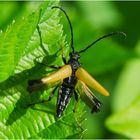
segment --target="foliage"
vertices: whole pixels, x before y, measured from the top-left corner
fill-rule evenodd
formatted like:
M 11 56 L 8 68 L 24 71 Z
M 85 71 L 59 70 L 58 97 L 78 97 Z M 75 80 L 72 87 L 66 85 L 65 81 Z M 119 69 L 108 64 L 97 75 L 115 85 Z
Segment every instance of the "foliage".
M 28 17 L 26 12 L 25 17 L 13 22 L 7 29 L 0 34 L 0 99 L 0 139 L 10 138 L 14 139 L 37 138 L 64 138 L 82 136 L 81 129 L 77 124 L 81 122 L 80 120 L 83 113 L 83 105 L 80 103 L 75 118 L 72 109 L 75 103 L 73 98 L 66 112 L 61 119 L 55 119 L 55 112 L 56 96 L 52 101 L 45 104 L 38 104 L 33 107 L 28 107 L 28 104 L 44 99 L 48 98 L 49 95 L 53 88 L 53 87 L 45 91 L 38 91 L 30 96 L 26 89 L 28 80 L 42 77 L 52 71 L 38 62 L 42 62 L 48 65 L 52 64 L 63 65 L 59 52 L 60 48 L 66 46 L 65 39 L 63 32 L 63 28 L 61 24 L 59 24 L 60 17 L 57 15 L 59 14 L 58 10 L 53 10 L 50 8 L 54 5 L 58 5 L 57 1 L 50 1 L 42 3 L 38 3 L 38 6 L 34 12 L 32 12 Z M 40 42 L 39 31 L 41 31 L 43 46 Z M 39 26 L 39 30 L 37 30 L 37 26 Z
M 59 2 L 52 1 L 43 3 L 39 2 L 12 2 L 6 2 L 0 3 L 0 27 L 3 32 L 0 31 L 0 109 L 0 138 L 76 138 L 81 136 L 81 129 L 76 126 L 76 119 L 81 123 L 83 128 L 87 129 L 84 134 L 84 138 L 113 138 L 140 138 L 140 124 L 139 120 L 140 114 L 139 110 L 140 104 L 140 96 L 139 79 L 140 63 L 139 59 L 140 53 L 140 30 L 139 26 L 140 24 L 139 16 L 140 2 L 99 1 L 61 1 L 61 5 L 65 9 L 71 20 L 74 32 L 74 44 L 75 50 L 80 50 L 102 35 L 115 31 L 125 31 L 128 37 L 124 40 L 119 37 L 108 38 L 98 43 L 81 55 L 81 65 L 90 73 L 111 93 L 111 97 L 104 97 L 97 95 L 103 104 L 101 111 L 100 113 L 91 115 L 90 110 L 86 108 L 87 112 L 83 115 L 83 103 L 80 101 L 77 108 L 76 118 L 74 116 L 72 110 L 75 103 L 73 97 L 64 115 L 61 119 L 56 120 L 54 116 L 55 112 L 56 100 L 57 93 L 51 102 L 44 104 L 39 104 L 34 107 L 27 107 L 28 103 L 36 102 L 43 99 L 47 99 L 53 87 L 44 91 L 38 91 L 30 95 L 26 90 L 28 79 L 37 79 L 52 72 L 53 70 L 41 65 L 37 62 L 42 62 L 48 65 L 63 65 L 61 58 L 59 49 L 63 46 L 67 59 L 70 49 L 68 44 L 70 36 L 70 32 L 68 23 L 64 15 L 58 12 L 58 10 L 51 10 L 51 5 L 57 5 Z M 40 13 L 40 7 L 42 7 L 41 17 L 39 21 L 39 26 L 42 33 L 42 40 L 43 46 L 41 46 L 37 26 Z M 87 121 L 81 121 L 87 118 Z
M 140 68 L 140 61 L 138 58 L 134 58 L 131 60 L 129 60 L 125 66 L 125 67 L 122 72 L 115 90 L 115 94 L 112 103 L 113 106 L 112 106 L 114 114 L 107 119 L 106 124 L 107 125 L 109 129 L 113 131 L 131 138 L 139 138 L 140 136 L 140 123 L 138 118 L 140 115 L 139 106 L 140 108 L 140 86 L 139 88 L 140 78 L 139 74 Z M 135 50 L 139 50 L 140 46 L 139 44 L 135 47 L 138 48 Z M 132 88 L 127 88 L 130 87 Z

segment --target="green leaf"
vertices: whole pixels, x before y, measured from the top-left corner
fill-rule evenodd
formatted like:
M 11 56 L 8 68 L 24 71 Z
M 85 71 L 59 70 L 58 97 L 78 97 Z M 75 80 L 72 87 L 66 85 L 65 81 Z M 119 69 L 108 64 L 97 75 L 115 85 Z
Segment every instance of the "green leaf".
M 119 78 L 118 83 L 116 86 L 114 94 L 113 93 L 112 106 L 113 114 L 108 118 L 106 122 L 106 126 L 112 131 L 125 136 L 132 138 L 139 138 L 140 136 L 140 123 L 139 119 L 140 113 L 139 109 L 140 107 L 140 85 L 139 87 L 140 79 L 139 73 L 140 69 L 140 59 L 138 58 L 133 58 L 127 62 Z
M 16 22 L 10 25 L 8 29 L 4 32 L 0 34 L 0 81 L 1 79 L 0 88 L 0 139 L 13 139 L 42 138 L 68 138 L 74 136 L 74 137 L 82 135 L 82 131 L 78 124 L 80 125 L 82 121 L 81 117 L 83 113 L 83 103 L 79 103 L 76 114 L 74 116 L 73 109 L 76 100 L 72 97 L 71 101 L 63 116 L 59 119 L 56 119 L 55 115 L 57 94 L 58 90 L 52 101 L 42 104 L 38 104 L 33 107 L 28 107 L 28 104 L 37 102 L 43 99 L 48 99 L 48 97 L 52 91 L 53 87 L 44 91 L 37 91 L 30 95 L 29 94 L 26 89 L 28 80 L 33 79 L 39 78 L 52 72 L 52 70 L 47 68 L 46 66 L 39 63 L 37 61 L 45 63 L 47 65 L 62 65 L 61 52 L 59 51 L 62 47 L 66 46 L 66 50 L 64 47 L 64 51 L 67 55 L 69 47 L 65 42 L 65 38 L 63 34 L 63 28 L 61 24 L 59 24 L 60 17 L 59 16 L 59 10 L 50 8 L 54 5 L 58 5 L 58 1 L 49 1 L 42 3 L 40 7 L 33 13 L 23 19 Z M 40 40 L 39 33 L 37 29 L 37 24 L 41 32 L 42 38 L 42 44 L 40 44 Z M 39 13 L 41 8 L 41 14 Z
M 37 13 L 33 13 L 27 18 L 21 18 L 23 19 L 19 22 L 13 21 L 13 22 L 6 31 L 7 32 L 4 32 L 0 39 L 1 44 L 0 49 L 0 82 L 4 81 L 5 80 L 12 74 L 13 74 L 15 67 L 17 64 L 25 48 L 29 42 L 36 28 L 39 16 L 39 12 L 35 12 Z
M 140 96 L 139 96 L 129 105 L 131 106 L 129 106 L 123 110 L 113 115 L 107 119 L 106 124 L 108 128 L 112 131 L 123 135 L 131 138 L 140 138 L 140 118 L 139 120 L 140 112 Z M 139 93 L 140 95 L 140 92 Z
M 42 131 L 40 132 L 36 135 L 31 138 L 38 138 L 40 137 L 49 139 L 62 138 L 73 137 L 71 138 L 82 136 L 82 132 L 80 128 L 79 128 L 77 123 L 78 123 L 80 122 L 76 122 L 76 118 L 75 119 L 74 115 L 72 111 L 72 107 L 75 101 L 74 100 L 73 98 L 72 101 L 69 105 L 66 111 L 66 113 L 61 119 L 56 121 L 47 127 Z M 83 106 L 82 105 L 81 103 L 79 107 L 78 105 L 78 109 L 77 112 L 80 112 L 78 113 L 80 114 L 75 116 L 77 117 L 78 116 L 79 120 L 81 118 L 82 110 L 78 110 Z M 75 135 L 74 137 L 72 136 Z
M 118 85 L 117 83 L 113 96 L 112 94 L 113 98 L 112 103 L 112 108 L 114 112 L 117 112 L 124 109 L 131 104 L 134 100 L 140 93 L 140 87 L 139 85 L 140 81 L 140 77 L 139 73 L 140 69 L 140 59 L 134 58 L 136 59 L 133 59 L 127 62 L 127 65 L 126 63 L 125 67 L 122 72 L 118 81 Z

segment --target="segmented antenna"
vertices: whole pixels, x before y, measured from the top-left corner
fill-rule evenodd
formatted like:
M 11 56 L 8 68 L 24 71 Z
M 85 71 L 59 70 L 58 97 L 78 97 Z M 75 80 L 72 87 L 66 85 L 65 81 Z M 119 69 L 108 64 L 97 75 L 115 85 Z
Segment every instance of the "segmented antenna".
M 103 39 L 111 36 L 118 35 L 124 36 L 124 38 L 126 38 L 126 34 L 123 32 L 112 32 L 112 33 L 105 35 L 99 38 L 93 42 L 85 48 L 84 49 L 79 51 L 78 53 L 80 53 L 84 52 L 88 49 L 93 45 L 99 41 Z
M 65 15 L 68 21 L 70 27 L 71 35 L 71 44 L 72 52 L 74 53 L 73 39 L 73 30 L 72 25 L 68 16 L 64 9 L 60 8 L 62 7 L 57 6 L 53 6 L 52 9 L 55 8 L 57 8 L 61 10 Z

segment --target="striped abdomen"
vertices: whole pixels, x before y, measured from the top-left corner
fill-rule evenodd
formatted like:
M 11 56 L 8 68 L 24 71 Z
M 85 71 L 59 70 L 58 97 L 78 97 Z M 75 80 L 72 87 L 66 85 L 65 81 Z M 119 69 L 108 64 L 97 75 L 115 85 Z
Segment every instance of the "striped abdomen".
M 75 86 L 77 82 L 77 78 L 74 76 L 72 76 L 64 79 L 62 84 L 59 90 L 59 92 L 57 102 L 56 116 L 59 117 L 61 117 L 64 110 L 68 104 L 69 103 L 74 91 Z

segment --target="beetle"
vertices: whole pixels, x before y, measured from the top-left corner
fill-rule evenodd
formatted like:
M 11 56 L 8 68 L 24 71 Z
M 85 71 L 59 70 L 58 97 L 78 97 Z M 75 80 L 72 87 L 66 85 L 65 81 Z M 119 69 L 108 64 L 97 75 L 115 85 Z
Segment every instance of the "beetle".
M 78 102 L 79 97 L 78 94 L 79 93 L 81 99 L 92 109 L 91 112 L 96 112 L 100 111 L 100 108 L 102 104 L 92 92 L 89 88 L 89 87 L 94 89 L 100 93 L 105 96 L 109 96 L 109 92 L 96 81 L 87 71 L 82 68 L 80 62 L 79 63 L 80 55 L 80 54 L 84 52 L 92 46 L 97 42 L 105 38 L 115 35 L 120 35 L 125 36 L 127 35 L 123 32 L 113 32 L 109 34 L 103 36 L 99 38 L 83 49 L 79 51 L 75 51 L 74 47 L 73 34 L 73 30 L 72 25 L 68 16 L 64 9 L 58 6 L 53 6 L 52 9 L 56 8 L 63 12 L 67 19 L 70 27 L 71 37 L 71 50 L 72 50 L 69 54 L 69 59 L 67 62 L 66 59 L 62 54 L 62 59 L 65 65 L 61 67 L 50 66 L 50 67 L 55 68 L 60 68 L 55 72 L 46 77 L 36 80 L 29 80 L 28 82 L 28 86 L 27 88 L 29 92 L 33 92 L 34 90 L 38 89 L 44 85 L 50 85 L 54 83 L 59 83 L 54 89 L 47 100 L 44 100 L 38 103 L 41 103 L 46 102 L 51 100 L 57 88 L 59 87 L 59 91 L 57 99 L 56 110 L 56 117 L 59 118 L 61 117 L 63 113 L 70 101 L 72 96 L 74 95 L 75 96 L 76 104 L 74 108 L 74 112 L 76 110 L 76 106 Z

